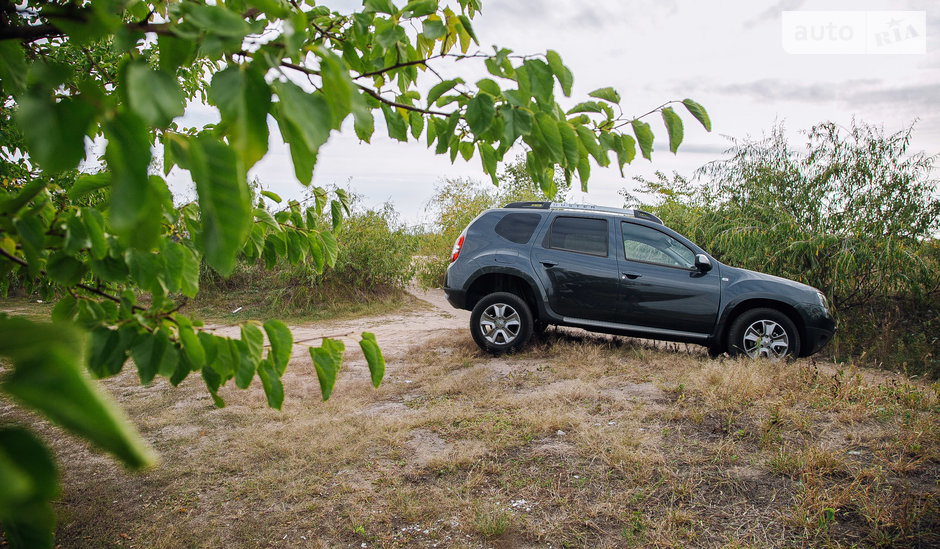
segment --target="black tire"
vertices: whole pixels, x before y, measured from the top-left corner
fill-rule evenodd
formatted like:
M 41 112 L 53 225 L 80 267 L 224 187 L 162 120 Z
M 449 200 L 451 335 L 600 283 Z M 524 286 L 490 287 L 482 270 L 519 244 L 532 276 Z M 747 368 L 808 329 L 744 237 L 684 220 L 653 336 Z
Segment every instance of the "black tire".
M 790 318 L 778 310 L 769 308 L 755 308 L 745 312 L 735 319 L 730 328 L 728 338 L 728 352 L 733 356 L 748 356 L 752 358 L 764 357 L 773 360 L 797 358 L 800 353 L 800 338 L 798 330 Z
M 496 355 L 517 351 L 528 342 L 533 330 L 533 321 L 530 309 L 526 302 L 517 295 L 506 292 L 495 292 L 484 297 L 474 306 L 470 320 L 470 328 L 473 339 L 481 349 Z

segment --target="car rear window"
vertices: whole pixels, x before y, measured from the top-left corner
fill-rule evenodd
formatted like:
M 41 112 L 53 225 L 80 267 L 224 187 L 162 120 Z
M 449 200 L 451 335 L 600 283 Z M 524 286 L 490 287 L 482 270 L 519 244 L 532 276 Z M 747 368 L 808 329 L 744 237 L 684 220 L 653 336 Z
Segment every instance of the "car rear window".
M 553 222 L 549 237 L 549 248 L 570 251 L 606 257 L 608 253 L 608 234 L 607 221 L 602 219 L 558 216 Z
M 494 230 L 500 236 L 512 242 L 519 244 L 524 244 L 528 242 L 538 225 L 541 219 L 541 215 L 533 213 L 511 213 L 504 216 L 496 225 Z

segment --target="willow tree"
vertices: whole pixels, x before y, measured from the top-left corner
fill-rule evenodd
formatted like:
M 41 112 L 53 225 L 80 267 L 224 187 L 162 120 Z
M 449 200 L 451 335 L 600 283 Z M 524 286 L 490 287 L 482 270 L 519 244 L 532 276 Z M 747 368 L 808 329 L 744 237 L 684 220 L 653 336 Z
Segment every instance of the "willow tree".
M 574 76 L 555 51 L 522 56 L 505 49 L 481 52 L 471 21 L 481 8 L 479 0 L 459 0 L 450 6 L 436 0 L 412 0 L 402 7 L 389 0 L 366 0 L 356 13 L 342 14 L 312 0 L 164 0 L 67 0 L 0 2 L 0 86 L 3 100 L 0 133 L 0 269 L 29 288 L 58 299 L 49 324 L 5 315 L 0 318 L 0 356 L 6 357 L 0 391 L 137 469 L 153 464 L 156 457 L 114 405 L 89 379 L 116 375 L 131 358 L 143 384 L 163 375 L 174 385 L 198 371 L 217 405 L 224 405 L 216 392 L 229 380 L 242 389 L 259 377 L 270 406 L 280 408 L 284 397 L 281 381 L 293 345 L 290 331 L 279 321 L 243 324 L 238 340 L 208 333 L 182 306 L 197 293 L 200 263 L 226 276 L 238 259 L 310 261 L 319 271 L 336 261 L 335 229 L 342 221 L 346 199 L 315 188 L 316 204 L 306 209 L 291 201 L 275 216 L 253 202 L 245 173 L 268 153 L 270 127 L 276 127 L 288 148 L 298 184 L 309 186 L 320 148 L 350 121 L 357 138 L 369 143 L 378 126 L 396 141 L 419 140 L 436 153 L 480 161 L 482 171 L 496 180 L 498 164 L 510 150 L 525 149 L 527 173 L 552 195 L 555 169 L 586 186 L 592 166 L 626 165 L 638 154 L 650 159 L 654 134 L 648 121 L 624 115 L 613 88 L 601 88 L 563 109 L 555 93 L 570 96 Z M 40 440 L 24 427 L 0 426 L 0 519 L 12 546 L 51 547 L 54 518 L 49 501 L 59 492 L 54 461 Z M 325 339 L 310 351 L 325 400 L 330 394 L 344 350 L 340 341 Z M 643 117 L 662 117 L 673 153 L 683 138 L 683 123 L 672 107 L 681 104 L 709 130 L 708 114 L 693 100 L 666 103 Z M 199 196 L 194 204 L 175 206 L 164 178 L 174 166 L 190 174 Z M 482 63 L 490 75 L 475 82 L 441 78 L 436 68 L 460 60 Z M 200 103 L 217 107 L 221 123 L 183 128 L 185 106 Z M 381 382 L 385 365 L 374 337 L 364 332 L 361 344 L 375 385 Z M 102 159 L 85 164 L 91 142 L 104 143 Z M 79 166 L 102 165 L 94 174 Z

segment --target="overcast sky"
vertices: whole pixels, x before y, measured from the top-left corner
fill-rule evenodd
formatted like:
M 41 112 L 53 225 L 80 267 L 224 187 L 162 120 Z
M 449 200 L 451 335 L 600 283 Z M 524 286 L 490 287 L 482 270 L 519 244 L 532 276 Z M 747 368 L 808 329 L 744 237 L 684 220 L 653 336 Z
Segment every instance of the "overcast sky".
M 940 154 L 940 7 L 928 1 L 782 0 L 778 2 L 694 0 L 483 0 L 483 11 L 472 21 L 483 52 L 495 44 L 524 54 L 556 49 L 575 76 L 572 98 L 561 103 L 568 108 L 594 88 L 612 86 L 621 93 L 625 114 L 640 115 L 668 100 L 691 97 L 707 108 L 714 128 L 709 134 L 682 109 L 678 109 L 685 122 L 685 139 L 676 156 L 669 152 L 659 116 L 649 118 L 657 137 L 651 162 L 639 157 L 620 174 L 616 168 L 593 168 L 588 193 L 574 196 L 574 201 L 621 206 L 618 188 L 635 186 L 631 178 L 660 170 L 688 175 L 704 163 L 721 157 L 731 138 L 759 137 L 781 120 L 796 141 L 801 139 L 797 132 L 823 120 L 848 125 L 852 118 L 897 131 L 917 120 L 913 146 L 930 154 Z M 426 220 L 425 206 L 436 184 L 445 178 L 464 177 L 486 180 L 476 156 L 468 163 L 433 154 L 419 143 L 402 144 L 388 139 L 379 113 L 372 144 L 360 144 L 352 130 L 337 134 L 321 150 L 313 184 L 346 186 L 365 196 L 368 205 L 391 201 L 409 225 Z M 785 11 L 848 10 L 925 10 L 926 16 L 926 54 L 907 55 L 860 54 L 852 55 L 798 55 L 783 51 L 781 13 Z M 305 189 L 295 180 L 287 152 L 276 131 L 272 132 L 270 153 L 250 172 L 264 187 L 287 197 L 301 197 Z M 483 66 L 464 61 L 444 73 L 459 74 L 471 82 L 484 76 Z M 350 11 L 359 1 L 326 2 L 339 11 Z M 175 193 L 187 187 L 177 176 L 171 177 Z

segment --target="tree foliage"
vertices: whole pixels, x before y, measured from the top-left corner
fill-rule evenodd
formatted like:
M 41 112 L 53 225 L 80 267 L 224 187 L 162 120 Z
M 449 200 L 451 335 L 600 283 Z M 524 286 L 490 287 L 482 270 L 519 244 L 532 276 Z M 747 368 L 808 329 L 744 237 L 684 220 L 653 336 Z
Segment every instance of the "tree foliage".
M 316 204 L 305 208 L 293 202 L 275 216 L 253 204 L 245 173 L 268 153 L 269 128 L 275 127 L 289 148 L 294 173 L 300 184 L 310 185 L 321 146 L 349 120 L 359 139 L 369 142 L 380 123 L 394 140 L 419 140 L 438 154 L 480 159 L 483 172 L 496 179 L 498 162 L 518 143 L 526 149 L 526 172 L 551 197 L 557 168 L 569 184 L 575 173 L 585 187 L 593 165 L 625 165 L 640 151 L 649 159 L 653 135 L 648 123 L 622 114 L 618 92 L 605 87 L 567 111 L 557 102 L 556 90 L 569 97 L 574 77 L 555 52 L 524 56 L 496 47 L 492 53 L 470 52 L 477 40 L 471 21 L 480 8 L 479 1 L 411 0 L 401 7 L 390 0 L 366 0 L 356 13 L 342 14 L 310 0 L 141 1 L 137 0 L 56 0 L 0 4 L 0 88 L 3 97 L 0 208 L 0 266 L 48 296 L 61 295 L 50 324 L 0 317 L 0 353 L 11 361 L 1 389 L 137 468 L 154 462 L 146 447 L 98 392 L 75 392 L 58 412 L 40 406 L 34 396 L 44 390 L 39 370 L 73 379 L 76 389 L 88 385 L 79 362 L 96 378 L 116 375 L 131 357 L 143 383 L 162 375 L 175 384 L 198 371 L 219 407 L 218 389 L 231 379 L 241 389 L 259 377 L 270 405 L 278 409 L 285 398 L 280 380 L 290 354 L 291 332 L 279 321 L 242 325 L 240 339 L 216 337 L 181 309 L 197 291 L 200 263 L 226 276 L 240 257 L 312 262 L 319 271 L 337 260 L 335 235 L 347 207 L 346 199 L 315 188 Z M 48 470 L 29 466 L 22 458 L 42 445 L 18 430 L 3 437 L 0 474 L 23 488 L 0 493 L 0 518 L 13 545 L 51 546 Z M 340 342 L 327 339 L 310 351 L 326 399 L 330 394 L 344 349 Z M 434 65 L 469 59 L 481 61 L 490 75 L 475 82 L 439 78 Z M 195 184 L 199 202 L 175 206 L 164 178 L 174 167 L 189 173 Z M 219 110 L 220 124 L 183 128 L 186 106 L 205 102 Z M 673 153 L 683 137 L 682 121 L 667 103 L 647 114 L 661 113 Z M 385 366 L 374 338 L 364 333 L 361 346 L 377 385 Z M 101 170 L 78 170 L 88 154 L 87 139 L 105 143 Z M 707 114 L 695 101 L 683 100 L 687 111 L 710 130 Z M 99 421 L 78 421 L 86 405 L 103 410 Z M 48 347 L 43 338 L 58 332 L 73 334 Z M 84 361 L 75 361 L 84 340 Z

